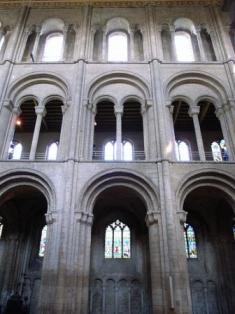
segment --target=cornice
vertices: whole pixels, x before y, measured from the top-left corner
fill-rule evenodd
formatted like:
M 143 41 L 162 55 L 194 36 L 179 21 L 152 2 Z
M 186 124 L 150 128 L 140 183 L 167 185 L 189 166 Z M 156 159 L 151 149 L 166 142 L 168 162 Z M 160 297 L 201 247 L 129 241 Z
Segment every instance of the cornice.
M 198 6 L 198 5 L 202 6 L 209 5 L 222 5 L 223 0 L 142 0 L 138 1 L 134 0 L 120 0 L 116 1 L 112 0 L 107 1 L 105 0 L 61 0 L 58 1 L 54 0 L 0 0 L 0 8 L 9 8 L 25 6 L 40 8 L 57 8 L 59 7 L 64 8 L 68 8 L 72 7 L 79 6 L 89 5 L 97 7 L 130 7 L 153 6 L 190 6 L 194 5 Z

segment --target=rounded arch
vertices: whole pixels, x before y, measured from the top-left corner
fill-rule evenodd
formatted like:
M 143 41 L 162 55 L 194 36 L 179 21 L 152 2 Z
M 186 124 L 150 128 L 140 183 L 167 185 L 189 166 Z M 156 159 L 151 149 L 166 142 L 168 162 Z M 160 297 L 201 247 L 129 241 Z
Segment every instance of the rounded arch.
M 94 107 L 98 106 L 96 105 L 102 102 L 107 101 L 113 103 L 115 106 L 117 103 L 116 99 L 113 96 L 109 95 L 103 95 L 101 96 L 100 96 L 94 99 L 93 104 Z
M 7 94 L 7 99 L 9 99 L 14 103 L 18 101 L 17 97 L 18 99 L 19 94 L 27 88 L 37 84 L 49 84 L 57 87 L 62 93 L 64 98 L 66 99 L 70 99 L 70 95 L 71 95 L 69 86 L 67 82 L 63 79 L 57 76 L 56 74 L 48 72 L 46 73 L 38 72 L 34 73 L 28 74 L 22 77 L 21 77 L 10 84 Z
M 41 34 L 47 34 L 53 32 L 62 32 L 64 28 L 64 24 L 65 25 L 63 20 L 59 18 L 50 18 L 43 21 L 42 24 Z
M 35 188 L 43 194 L 47 201 L 48 209 L 47 207 L 47 212 L 51 212 L 55 210 L 56 206 L 56 202 L 55 189 L 53 184 L 50 179 L 40 172 L 36 171 L 32 171 L 27 169 L 16 169 L 7 171 L 0 174 L 0 195 L 2 196 L 10 190 L 16 187 L 23 186 L 30 186 Z
M 127 102 L 133 102 L 131 101 L 137 102 L 142 106 L 144 106 L 145 102 L 144 99 L 140 98 L 139 96 L 133 95 L 130 95 L 123 97 L 121 101 L 121 105 L 123 105 Z
M 219 108 L 221 105 L 220 103 L 219 105 L 218 99 L 215 99 L 214 97 L 207 95 L 201 95 L 203 96 L 199 96 L 196 100 L 195 102 L 197 106 L 200 102 L 205 101 L 209 102 L 215 106 L 215 108 Z
M 178 96 L 173 96 L 169 102 L 171 105 L 173 102 L 180 101 L 185 102 L 189 107 L 193 105 L 193 101 L 189 96 L 183 95 L 176 95 Z M 168 103 L 167 104 L 168 106 Z
M 82 199 L 78 199 L 78 204 L 81 204 L 82 210 L 89 214 L 93 214 L 93 210 L 96 200 L 100 193 L 107 189 L 111 187 L 118 186 L 124 186 L 128 187 L 136 192 L 145 205 L 148 213 L 153 211 L 160 210 L 160 206 L 159 197 L 157 191 L 157 187 L 140 173 L 132 171 L 128 171 L 123 169 L 116 170 L 112 170 L 106 171 L 98 174 L 87 183 L 83 189 L 81 195 L 83 195 Z
M 171 93 L 173 89 L 179 86 L 186 84 L 199 84 L 207 87 L 213 91 L 218 97 L 218 101 L 225 103 L 228 97 L 229 93 L 227 87 L 225 87 L 222 81 L 220 81 L 217 77 L 216 79 L 207 73 L 202 71 L 184 71 L 179 73 L 175 74 L 168 78 L 169 79 L 164 82 L 164 92 L 166 99 L 171 99 Z
M 113 32 L 117 30 L 121 31 L 125 31 L 129 34 L 130 33 L 129 24 L 128 20 L 122 17 L 115 17 L 110 19 L 109 19 L 106 24 L 106 28 L 105 33 L 107 34 Z
M 176 31 L 181 30 L 189 31 L 190 32 L 195 34 L 196 32 L 195 26 L 192 20 L 188 18 L 182 17 L 178 17 L 180 18 L 176 18 L 173 22 L 173 26 L 174 25 Z
M 51 95 L 47 97 L 43 100 L 43 104 L 44 106 L 48 103 L 55 100 L 61 101 L 63 104 L 64 106 L 66 103 L 66 99 L 63 97 L 59 95 Z
M 129 72 L 112 71 L 98 76 L 93 79 L 88 86 L 87 91 L 87 98 L 92 102 L 94 98 L 95 93 L 101 88 L 110 84 L 117 83 L 122 83 L 134 86 L 135 87 L 140 91 L 143 96 L 144 99 L 148 99 L 151 98 L 151 95 L 149 87 L 149 83 L 142 77 L 134 73 L 130 72 Z
M 18 99 L 14 106 L 16 107 L 14 108 L 20 108 L 23 103 L 28 101 L 32 101 L 31 100 L 35 102 L 35 104 L 38 104 L 39 102 L 39 100 L 37 96 L 35 95 L 28 95 L 24 96 Z
M 178 207 L 180 210 L 183 209 L 183 205 L 186 198 L 192 191 L 199 187 L 215 187 L 223 192 L 227 195 L 228 201 L 232 206 L 231 206 L 235 211 L 235 191 L 234 193 L 235 179 L 230 174 L 224 171 L 211 169 L 200 170 L 194 171 L 190 173 L 182 179 L 179 187 L 176 192 L 176 198 L 178 201 Z

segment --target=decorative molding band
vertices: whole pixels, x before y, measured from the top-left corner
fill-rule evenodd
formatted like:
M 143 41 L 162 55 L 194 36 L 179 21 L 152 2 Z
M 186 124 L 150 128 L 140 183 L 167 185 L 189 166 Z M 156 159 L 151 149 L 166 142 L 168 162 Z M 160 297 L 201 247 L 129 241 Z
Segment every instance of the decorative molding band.
M 43 8 L 48 7 L 56 8 L 61 7 L 66 8 L 70 7 L 87 5 L 91 5 L 95 7 L 133 7 L 150 6 L 148 5 L 155 6 L 173 6 L 177 5 L 177 6 L 181 5 L 182 6 L 199 5 L 203 6 L 208 5 L 222 5 L 223 0 L 142 0 L 138 1 L 134 0 L 122 0 L 114 1 L 108 0 L 110 1 L 100 0 L 60 0 L 59 1 L 53 0 L 0 0 L 0 8 L 13 7 L 27 6 L 32 7 L 39 7 Z

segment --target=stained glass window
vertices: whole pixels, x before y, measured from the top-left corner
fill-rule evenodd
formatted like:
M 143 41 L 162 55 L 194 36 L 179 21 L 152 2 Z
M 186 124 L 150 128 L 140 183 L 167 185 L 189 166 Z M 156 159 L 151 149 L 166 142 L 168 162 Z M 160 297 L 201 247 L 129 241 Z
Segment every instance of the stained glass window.
M 184 225 L 184 234 L 185 246 L 186 254 L 187 258 L 197 258 L 197 251 L 195 235 L 194 230 L 192 226 L 186 223 Z
M 44 226 L 41 233 L 41 237 L 39 251 L 39 255 L 40 257 L 44 257 L 45 253 L 46 242 L 47 232 L 47 226 Z
M 130 231 L 129 227 L 117 219 L 116 221 L 107 226 L 105 234 L 105 258 L 129 258 L 131 257 L 130 250 L 131 239 L 130 238 Z

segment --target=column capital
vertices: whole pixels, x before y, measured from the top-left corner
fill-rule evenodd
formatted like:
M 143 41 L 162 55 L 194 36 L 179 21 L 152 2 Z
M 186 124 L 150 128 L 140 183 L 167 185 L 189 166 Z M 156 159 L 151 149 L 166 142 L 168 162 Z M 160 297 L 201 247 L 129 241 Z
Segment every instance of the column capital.
M 46 115 L 46 111 L 45 107 L 40 106 L 36 106 L 35 109 L 35 113 L 38 115 L 42 115 L 44 117 Z
M 177 211 L 178 218 L 181 225 L 184 226 L 184 223 L 186 223 L 188 213 L 186 211 L 182 210 L 183 211 Z
M 218 119 L 222 118 L 221 117 L 224 113 L 224 108 L 223 107 L 219 107 L 215 110 L 215 114 Z
M 198 106 L 193 106 L 189 108 L 188 113 L 191 118 L 193 115 L 198 115 L 200 112 L 200 107 Z
M 14 106 L 13 102 L 11 101 L 13 100 L 7 99 L 6 98 L 3 102 L 3 107 L 7 108 L 9 110 L 13 110 Z
M 118 104 L 114 106 L 114 111 L 116 115 L 119 114 L 121 114 L 122 116 L 123 112 L 123 105 Z
M 47 226 L 48 225 L 52 224 L 57 221 L 56 220 L 57 213 L 55 212 L 49 212 L 45 214 L 46 222 Z
M 83 223 L 88 225 L 92 225 L 93 221 L 93 214 L 83 211 L 75 211 L 74 214 L 75 214 L 75 218 L 77 223 Z
M 22 111 L 21 111 L 20 107 L 13 107 L 12 112 L 14 114 L 17 116 L 19 116 L 20 115 Z
M 161 212 L 159 211 L 150 211 L 148 212 L 147 212 L 145 220 L 148 227 L 154 224 L 158 224 L 159 223 L 159 219 L 161 215 Z
M 151 99 L 146 99 L 146 103 L 145 101 L 146 105 L 147 109 L 148 108 L 153 106 L 153 100 Z
M 37 34 L 40 34 L 41 33 L 41 29 L 42 29 L 41 25 L 36 25 L 35 30 Z

